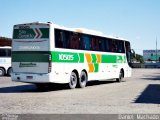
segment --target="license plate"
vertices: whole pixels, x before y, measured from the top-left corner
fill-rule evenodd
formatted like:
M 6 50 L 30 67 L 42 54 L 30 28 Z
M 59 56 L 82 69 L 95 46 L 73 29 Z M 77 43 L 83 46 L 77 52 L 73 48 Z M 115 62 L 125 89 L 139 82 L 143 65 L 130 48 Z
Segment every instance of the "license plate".
M 33 79 L 33 76 L 27 76 L 27 79 Z

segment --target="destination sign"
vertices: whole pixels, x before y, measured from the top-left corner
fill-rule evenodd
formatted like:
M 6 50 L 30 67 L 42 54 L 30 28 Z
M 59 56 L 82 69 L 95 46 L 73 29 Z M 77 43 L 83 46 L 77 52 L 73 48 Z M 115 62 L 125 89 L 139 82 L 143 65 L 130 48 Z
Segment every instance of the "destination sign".
M 21 27 L 18 29 L 14 29 L 13 35 L 13 39 L 36 39 L 49 38 L 49 28 L 27 28 L 29 27 L 25 28 Z

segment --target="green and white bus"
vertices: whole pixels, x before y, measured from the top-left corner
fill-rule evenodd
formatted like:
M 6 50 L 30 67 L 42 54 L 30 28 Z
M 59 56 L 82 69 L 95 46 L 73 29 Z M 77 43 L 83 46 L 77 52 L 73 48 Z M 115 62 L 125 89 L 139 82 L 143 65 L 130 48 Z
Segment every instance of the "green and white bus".
M 30 23 L 14 25 L 13 33 L 12 52 L 12 65 L 13 71 L 11 77 L 13 81 L 22 82 L 33 83 L 38 85 L 44 83 L 67 83 L 70 88 L 81 87 L 81 88 L 85 87 L 87 82 L 93 80 L 97 80 L 101 81 L 103 80 L 114 79 L 119 82 L 125 77 L 131 77 L 131 72 L 132 70 L 130 66 L 131 59 L 131 55 L 130 42 L 124 39 L 122 39 L 106 36 L 98 32 L 90 30 L 79 28 L 68 28 L 51 23 L 41 23 L 38 22 L 34 23 Z
M 11 74 L 12 69 L 11 66 L 11 47 L 9 46 L 2 46 L 4 47 L 0 47 L 0 77 L 6 75 L 10 76 Z

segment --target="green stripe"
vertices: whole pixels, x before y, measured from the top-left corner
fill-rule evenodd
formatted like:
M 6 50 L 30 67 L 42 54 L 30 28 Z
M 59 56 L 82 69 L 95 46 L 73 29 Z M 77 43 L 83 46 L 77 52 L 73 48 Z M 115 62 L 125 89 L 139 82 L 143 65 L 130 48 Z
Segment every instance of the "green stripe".
M 49 60 L 49 54 L 52 54 L 52 62 L 63 63 L 84 63 L 84 53 L 67 52 L 51 51 L 53 52 L 47 51 L 13 51 L 12 54 L 12 61 L 15 62 L 48 62 Z M 128 62 L 126 60 L 126 56 L 116 55 L 102 55 L 101 58 L 101 63 L 124 63 Z M 98 69 L 98 64 L 96 64 L 97 62 L 96 54 L 91 54 L 92 58 L 92 63 L 95 64 L 95 71 L 99 70 Z
M 102 63 L 126 63 L 126 57 L 125 56 L 123 57 L 120 55 L 102 55 Z
M 117 62 L 116 59 L 117 57 L 114 55 L 102 55 L 102 63 L 116 63 Z
M 55 62 L 62 63 L 60 62 L 65 63 L 79 63 L 77 62 L 82 63 L 84 62 L 84 54 L 81 53 L 77 54 L 79 53 L 67 52 L 63 52 L 53 51 L 55 52 L 51 52 L 52 56 L 52 62 Z
M 37 52 L 30 52 L 24 51 L 26 52 L 12 52 L 12 62 L 49 62 L 49 54 L 48 53 L 50 52 L 39 52 L 41 51 Z
M 84 54 L 83 53 L 79 53 L 80 61 L 78 62 L 83 63 L 84 63 Z
M 122 56 L 118 56 L 117 61 L 117 63 L 121 63 L 125 61 L 122 61 Z
M 97 64 L 94 64 L 94 72 L 98 72 L 99 70 L 99 64 L 95 63 Z
M 97 62 L 97 58 L 95 54 L 91 54 L 92 58 L 92 63 L 96 63 Z

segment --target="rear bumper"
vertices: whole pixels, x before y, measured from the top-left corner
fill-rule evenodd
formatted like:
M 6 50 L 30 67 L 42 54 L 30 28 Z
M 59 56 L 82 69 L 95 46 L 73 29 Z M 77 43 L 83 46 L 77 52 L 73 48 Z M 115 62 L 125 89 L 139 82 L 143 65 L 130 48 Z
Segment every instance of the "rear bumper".
M 49 74 L 37 74 L 23 73 L 12 73 L 11 76 L 12 81 L 20 82 L 33 83 L 49 83 L 50 82 L 49 79 Z

